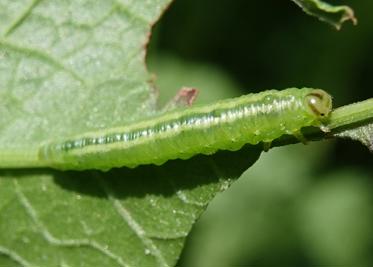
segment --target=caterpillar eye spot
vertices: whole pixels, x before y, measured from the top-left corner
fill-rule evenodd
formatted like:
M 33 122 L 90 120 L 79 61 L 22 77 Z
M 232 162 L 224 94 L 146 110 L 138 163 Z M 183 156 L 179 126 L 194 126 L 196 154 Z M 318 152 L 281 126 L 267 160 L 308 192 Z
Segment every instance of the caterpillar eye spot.
M 271 142 L 286 134 L 293 135 L 302 141 L 298 134 L 301 128 L 309 126 L 316 126 L 325 132 L 329 131 L 322 123 L 328 116 L 331 110 L 332 101 L 331 96 L 322 90 L 309 88 L 291 88 L 281 91 L 271 90 L 255 94 L 251 94 L 234 99 L 229 99 L 205 106 L 197 106 L 182 110 L 175 110 L 120 127 L 85 133 L 63 141 L 52 141 L 40 147 L 39 154 L 41 161 L 45 162 L 45 166 L 66 170 L 78 170 L 97 169 L 105 171 L 115 167 L 126 167 L 133 168 L 139 165 L 151 164 L 160 165 L 171 159 L 187 159 L 197 154 L 211 155 L 219 150 L 229 150 L 234 151 L 246 144 L 256 145 L 260 142 L 264 143 L 264 150 L 268 150 L 271 146 Z
M 309 111 L 319 117 L 324 117 L 328 116 L 331 111 L 332 107 L 332 101 L 331 96 L 324 91 L 319 89 L 315 89 L 306 96 L 306 104 L 309 108 Z

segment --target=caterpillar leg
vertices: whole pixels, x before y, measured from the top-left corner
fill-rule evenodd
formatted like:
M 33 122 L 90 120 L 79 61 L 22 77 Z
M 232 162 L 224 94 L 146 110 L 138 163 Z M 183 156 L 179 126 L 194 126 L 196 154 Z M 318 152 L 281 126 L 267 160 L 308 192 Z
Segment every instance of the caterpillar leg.
M 292 133 L 292 135 L 298 140 L 302 143 L 306 145 L 307 143 L 308 145 L 308 141 L 304 136 L 300 130 L 298 130 Z
M 326 126 L 325 125 L 321 125 L 320 128 L 324 133 L 329 133 L 330 131 L 330 129 Z
M 272 142 L 263 142 L 263 151 L 268 152 L 271 147 Z
M 199 92 L 196 88 L 182 87 L 174 97 L 173 99 L 172 99 L 163 107 L 162 112 L 166 112 L 177 108 L 183 107 L 187 107 L 191 106 L 197 97 Z

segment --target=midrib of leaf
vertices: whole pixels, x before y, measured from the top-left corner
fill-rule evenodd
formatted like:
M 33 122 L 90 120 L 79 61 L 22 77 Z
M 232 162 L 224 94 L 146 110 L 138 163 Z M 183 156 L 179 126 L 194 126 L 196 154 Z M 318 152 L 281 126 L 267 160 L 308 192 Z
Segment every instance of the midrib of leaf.
M 325 127 L 324 131 L 318 128 L 310 128 L 304 129 L 304 133 L 306 140 L 313 141 L 318 141 L 324 139 L 339 137 L 344 138 L 348 138 L 359 141 L 366 145 L 370 149 L 372 149 L 373 143 L 373 134 L 372 130 L 373 114 L 373 99 L 371 98 L 363 101 L 340 107 L 332 111 L 329 121 L 324 125 Z M 272 144 L 275 146 L 282 146 L 299 142 L 301 141 L 292 136 L 285 136 L 277 140 Z
M 333 111 L 330 123 L 327 125 L 332 129 L 336 129 L 346 127 L 346 126 L 365 121 L 366 120 L 373 120 L 373 99 L 367 99 L 367 100 L 352 104 L 341 107 Z
M 369 99 L 364 101 L 356 103 L 339 108 L 333 112 L 331 121 L 330 126 L 333 131 L 333 136 L 343 138 L 348 138 L 354 140 L 359 141 L 363 144 L 373 153 L 373 99 Z
M 200 156 L 188 161 L 173 161 L 161 167 L 145 166 L 135 170 L 119 169 L 107 173 L 77 172 L 57 172 L 50 170 L 26 170 L 0 171 L 0 189 L 0 253 L 22 266 L 81 266 L 82 264 L 102 266 L 171 266 L 175 264 L 184 242 L 185 237 L 198 217 L 217 192 L 225 190 L 246 168 L 255 162 L 261 152 L 255 148 L 232 152 L 221 152 L 210 157 Z M 20 108 L 10 105 L 9 115 L 3 120 L 12 122 L 0 128 L 0 148 L 22 151 L 25 147 L 31 147 L 30 154 L 42 141 L 94 129 L 123 125 L 129 121 L 154 112 L 154 95 L 148 81 L 148 75 L 144 66 L 144 46 L 152 24 L 171 0 L 139 1 L 34 1 L 28 3 L 7 26 L 0 40 L 0 51 L 8 68 L 0 68 L 0 93 L 20 101 Z M 9 74 L 13 79 L 10 83 L 4 78 Z M 41 85 L 33 82 L 38 79 L 42 81 Z M 93 265 L 88 263 L 90 259 L 94 260 Z

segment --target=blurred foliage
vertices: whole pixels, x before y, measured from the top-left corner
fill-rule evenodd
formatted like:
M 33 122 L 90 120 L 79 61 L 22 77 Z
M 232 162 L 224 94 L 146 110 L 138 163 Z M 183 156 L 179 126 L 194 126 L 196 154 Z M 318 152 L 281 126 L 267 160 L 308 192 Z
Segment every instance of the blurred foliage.
M 222 99 L 240 96 L 243 93 L 238 89 L 239 85 L 235 82 L 221 69 L 215 66 L 206 64 L 187 62 L 181 60 L 174 56 L 165 54 L 161 54 L 151 58 L 149 65 L 150 65 L 150 69 L 155 69 L 156 73 L 155 77 L 157 89 L 159 90 L 159 101 L 160 108 L 173 98 L 179 89 L 185 86 L 199 89 L 198 96 L 196 99 L 195 103 L 208 103 Z
M 334 96 L 335 106 L 373 97 L 371 86 L 373 54 L 373 18 L 370 13 L 373 8 L 373 2 L 364 0 L 330 2 L 350 5 L 355 10 L 359 23 L 356 27 L 346 24 L 340 32 L 305 15 L 290 1 L 248 1 L 176 0 L 155 28 L 148 57 L 151 71 L 156 73 L 155 81 L 160 91 L 161 102 L 165 103 L 182 86 L 198 87 L 201 92 L 199 102 L 204 103 L 219 99 L 272 88 L 279 89 L 294 86 L 307 86 L 323 88 Z M 325 142 L 274 149 L 264 155 L 231 189 L 217 197 L 209 207 L 193 231 L 180 262 L 181 266 L 251 266 L 286 265 L 301 266 L 324 265 L 373 265 L 373 258 L 370 253 L 373 247 L 373 189 L 373 156 L 361 144 L 339 139 L 337 142 Z

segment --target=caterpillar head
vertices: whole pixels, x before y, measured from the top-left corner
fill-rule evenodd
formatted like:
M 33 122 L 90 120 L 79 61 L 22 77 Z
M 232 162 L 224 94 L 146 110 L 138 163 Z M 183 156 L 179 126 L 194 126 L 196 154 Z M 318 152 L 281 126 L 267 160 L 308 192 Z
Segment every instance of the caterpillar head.
M 329 94 L 324 91 L 320 89 L 315 89 L 306 95 L 306 104 L 309 110 L 309 112 L 316 116 L 321 120 L 327 119 L 332 109 L 332 98 Z

